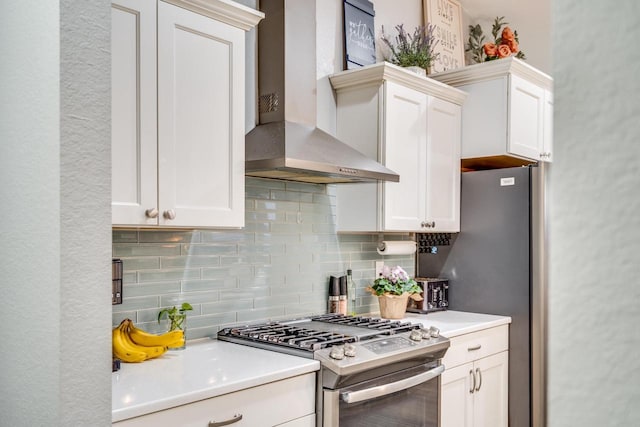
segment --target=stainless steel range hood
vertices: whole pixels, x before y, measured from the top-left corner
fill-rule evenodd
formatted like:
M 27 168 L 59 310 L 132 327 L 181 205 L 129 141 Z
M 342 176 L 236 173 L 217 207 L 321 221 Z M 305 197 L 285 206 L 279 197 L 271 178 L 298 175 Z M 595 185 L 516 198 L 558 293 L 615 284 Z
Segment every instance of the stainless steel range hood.
M 316 183 L 349 183 L 381 180 L 399 182 L 399 175 L 337 139 L 328 133 L 316 127 L 318 67 L 316 61 L 316 0 L 270 0 L 261 2 L 261 10 L 266 14 L 258 27 L 258 56 L 259 124 L 245 136 L 245 173 L 250 176 Z

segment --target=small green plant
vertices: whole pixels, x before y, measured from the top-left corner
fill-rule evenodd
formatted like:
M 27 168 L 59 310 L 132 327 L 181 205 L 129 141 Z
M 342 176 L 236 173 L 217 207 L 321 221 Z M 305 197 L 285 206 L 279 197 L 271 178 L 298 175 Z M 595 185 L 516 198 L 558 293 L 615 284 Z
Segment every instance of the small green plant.
M 384 59 L 392 63 L 403 67 L 416 66 L 427 70 L 440 54 L 433 51 L 438 42 L 433 35 L 434 29 L 434 25 L 420 26 L 416 27 L 412 35 L 405 31 L 402 24 L 395 27 L 398 33 L 394 43 L 384 34 L 384 27 L 382 27 L 382 33 L 381 40 L 389 49 L 391 53 L 390 57 Z
M 158 323 L 160 323 L 161 319 L 167 317 L 170 323 L 170 327 L 169 331 L 178 330 L 184 330 L 184 322 L 186 318 L 186 311 L 190 311 L 194 308 L 188 303 L 184 301 L 179 309 L 175 305 L 171 308 L 165 308 L 161 310 L 158 314 Z

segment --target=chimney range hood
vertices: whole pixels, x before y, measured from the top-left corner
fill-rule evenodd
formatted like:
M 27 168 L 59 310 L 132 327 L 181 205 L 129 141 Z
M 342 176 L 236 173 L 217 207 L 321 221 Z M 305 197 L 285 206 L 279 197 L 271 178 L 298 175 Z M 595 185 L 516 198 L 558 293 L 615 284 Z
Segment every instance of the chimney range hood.
M 259 124 L 245 136 L 245 174 L 251 176 L 314 183 L 341 183 L 370 182 L 380 180 L 399 182 L 399 175 L 337 139 L 328 133 L 316 127 L 317 94 L 316 17 L 316 0 L 270 0 L 260 2 L 265 17 L 258 26 L 258 56 Z

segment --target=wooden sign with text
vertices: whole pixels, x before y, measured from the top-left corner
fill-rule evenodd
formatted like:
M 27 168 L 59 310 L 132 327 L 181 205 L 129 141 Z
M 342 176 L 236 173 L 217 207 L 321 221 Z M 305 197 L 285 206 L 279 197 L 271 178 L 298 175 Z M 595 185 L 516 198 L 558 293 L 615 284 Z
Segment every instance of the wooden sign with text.
M 425 25 L 428 23 L 434 26 L 433 36 L 438 42 L 434 50 L 437 53 L 439 53 L 438 57 L 431 67 L 430 72 L 433 73 L 455 69 L 464 66 L 464 45 L 462 29 L 462 13 L 459 1 L 455 0 L 423 0 L 425 15 Z
M 373 4 L 367 0 L 344 0 L 344 36 L 345 68 L 350 69 L 357 68 L 365 65 L 374 64 L 376 60 L 374 18 L 374 14 Z

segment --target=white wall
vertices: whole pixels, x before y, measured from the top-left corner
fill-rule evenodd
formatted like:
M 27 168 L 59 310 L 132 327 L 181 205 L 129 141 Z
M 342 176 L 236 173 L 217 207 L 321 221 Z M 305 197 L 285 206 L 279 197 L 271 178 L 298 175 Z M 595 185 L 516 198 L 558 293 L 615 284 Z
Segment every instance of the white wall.
M 554 160 L 550 176 L 550 238 L 549 329 L 549 426 L 640 426 L 640 358 L 637 353 L 640 348 L 640 166 L 640 96 L 640 51 L 636 47 L 640 34 L 640 3 L 633 1 L 610 2 L 555 0 L 553 8 L 555 100 L 555 135 Z
M 0 55 L 3 64 L 0 77 L 0 151 L 1 197 L 4 213 L 0 228 L 3 238 L 1 272 L 3 308 L 0 312 L 2 335 L 0 381 L 3 390 L 0 394 L 0 411 L 4 425 L 46 425 L 49 421 L 58 419 L 59 411 L 57 392 L 60 381 L 60 288 L 59 117 L 59 17 L 58 2 L 50 2 L 34 7 L 36 2 L 0 2 Z
M 0 2 L 0 55 L 2 62 L 0 81 L 0 165 L 3 211 L 0 231 L 3 238 L 1 271 L 4 308 L 0 312 L 2 335 L 0 380 L 3 390 L 0 394 L 1 425 L 12 426 L 35 425 L 109 425 L 111 419 L 110 268 L 111 244 L 110 207 L 110 1 L 90 2 L 79 1 L 43 2 L 33 0 L 18 2 Z

